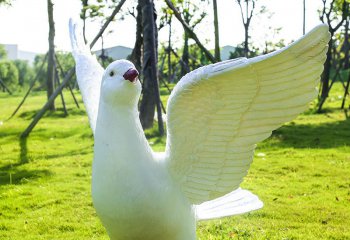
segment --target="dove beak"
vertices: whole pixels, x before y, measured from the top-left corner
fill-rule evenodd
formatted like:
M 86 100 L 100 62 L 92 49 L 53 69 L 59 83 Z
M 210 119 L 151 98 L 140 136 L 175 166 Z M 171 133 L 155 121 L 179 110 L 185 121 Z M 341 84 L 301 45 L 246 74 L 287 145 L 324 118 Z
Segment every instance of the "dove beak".
M 127 80 L 133 83 L 136 82 L 137 78 L 139 74 L 137 70 L 133 68 L 130 68 L 129 70 L 125 72 L 123 76 L 125 80 Z

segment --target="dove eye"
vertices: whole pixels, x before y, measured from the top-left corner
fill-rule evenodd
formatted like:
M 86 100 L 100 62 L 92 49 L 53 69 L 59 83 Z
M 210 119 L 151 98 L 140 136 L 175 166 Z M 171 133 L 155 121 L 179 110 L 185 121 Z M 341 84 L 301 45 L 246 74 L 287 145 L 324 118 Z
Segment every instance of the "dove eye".
M 112 70 L 109 74 L 110 77 L 113 77 L 115 74 L 114 70 L 113 72 Z

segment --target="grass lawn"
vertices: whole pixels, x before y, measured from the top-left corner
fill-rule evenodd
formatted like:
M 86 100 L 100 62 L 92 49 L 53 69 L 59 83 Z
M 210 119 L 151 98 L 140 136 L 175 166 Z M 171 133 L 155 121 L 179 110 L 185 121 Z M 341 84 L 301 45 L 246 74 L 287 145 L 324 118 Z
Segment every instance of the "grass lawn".
M 343 111 L 338 110 L 340 105 L 341 86 L 337 85 L 326 106 L 325 114 L 314 114 L 310 111 L 301 115 L 296 119 L 274 132 L 273 136 L 258 145 L 255 158 L 248 175 L 241 186 L 250 190 L 259 196 L 265 204 L 263 209 L 247 214 L 212 221 L 200 222 L 197 230 L 198 238 L 203 240 L 224 239 L 350 239 L 350 120 Z M 69 110 L 69 116 L 64 118 L 61 110 L 47 115 L 39 123 L 27 140 L 19 140 L 19 135 L 28 125 L 33 115 L 45 102 L 45 93 L 41 92 L 31 95 L 18 114 L 9 121 L 4 121 L 10 116 L 22 97 L 0 93 L 0 240 L 45 239 L 108 239 L 105 231 L 98 219 L 93 208 L 90 195 L 91 165 L 93 154 L 93 139 L 84 110 L 76 108 L 69 94 L 65 92 Z M 157 137 L 155 129 L 145 132 L 155 150 L 164 150 L 165 139 Z M 56 104 L 60 105 L 57 97 Z

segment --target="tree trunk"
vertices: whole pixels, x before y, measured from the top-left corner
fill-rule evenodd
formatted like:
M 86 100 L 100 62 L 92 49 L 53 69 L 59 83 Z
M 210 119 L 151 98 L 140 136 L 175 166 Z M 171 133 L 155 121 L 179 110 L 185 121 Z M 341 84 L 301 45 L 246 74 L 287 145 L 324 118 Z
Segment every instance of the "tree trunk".
M 247 57 L 248 57 L 249 53 L 249 45 L 248 47 L 249 34 L 248 29 L 249 31 L 249 27 L 248 25 L 246 26 L 245 24 L 245 35 L 244 50 L 244 56 Z
M 158 122 L 159 131 L 160 135 L 164 135 L 164 128 L 162 120 L 162 114 L 159 91 L 159 88 L 157 76 L 157 45 L 156 38 L 157 36 L 155 19 L 156 17 L 153 0 L 140 0 L 142 8 L 143 41 L 144 50 L 143 53 L 143 74 L 144 78 L 143 87 L 143 96 L 141 101 L 140 110 L 140 120 L 142 125 L 144 129 L 150 128 L 153 126 L 153 122 L 155 111 L 155 106 L 157 106 Z
M 328 96 L 329 90 L 329 83 L 330 77 L 331 63 L 332 57 L 331 55 L 333 43 L 332 37 L 329 42 L 329 46 L 326 57 L 327 56 L 326 60 L 324 64 L 324 70 L 321 77 L 321 91 L 319 103 L 317 112 L 320 113 L 322 109 L 323 105 L 325 101 Z
M 220 53 L 219 36 L 219 32 L 218 17 L 217 4 L 217 0 L 213 0 L 214 19 L 214 23 L 215 39 L 215 57 L 217 61 L 220 61 L 221 59 Z
M 345 59 L 344 67 L 345 71 L 346 69 L 349 70 L 350 65 L 349 52 L 350 48 L 349 47 L 349 19 L 346 19 L 345 25 L 345 29 L 344 34 L 345 34 L 344 39 L 344 47 L 343 49 L 345 53 L 345 55 L 344 59 Z M 349 71 L 348 76 L 347 82 L 344 89 L 343 101 L 342 99 L 341 109 L 344 109 L 345 105 L 346 98 L 349 92 L 350 80 L 350 73 Z
M 140 1 L 137 6 L 136 28 L 136 38 L 134 47 L 132 52 L 130 56 L 129 55 L 129 60 L 133 62 L 138 71 L 141 73 L 141 64 L 142 46 L 143 42 L 142 31 L 142 11 Z
M 47 0 L 48 7 L 48 11 L 49 31 L 49 39 L 48 37 L 49 45 L 48 59 L 47 78 L 47 98 L 48 100 L 53 93 L 54 91 L 54 81 L 55 73 L 54 69 L 55 53 L 54 47 L 55 29 L 54 21 L 53 16 L 53 4 L 51 0 Z M 55 106 L 54 101 L 49 105 L 49 110 L 53 111 L 55 110 Z
M 305 35 L 305 31 L 306 21 L 306 0 L 303 0 L 303 35 Z
M 185 31 L 184 34 L 184 44 L 182 56 L 182 61 L 183 63 L 181 67 L 181 76 L 183 76 L 188 73 L 189 69 L 188 70 L 189 64 L 189 47 L 188 43 L 189 39 L 189 35 L 187 31 Z M 184 19 L 185 23 L 189 25 L 189 21 L 190 21 L 188 12 L 184 12 Z
M 168 55 L 168 82 L 171 82 L 172 78 L 172 74 L 171 57 L 171 30 L 172 32 L 171 18 L 169 21 L 169 30 L 168 43 L 168 47 L 167 51 Z
M 85 43 L 87 43 L 86 34 L 86 17 L 87 19 L 86 12 L 87 12 L 86 7 L 88 7 L 88 0 L 82 0 L 82 6 L 83 8 L 81 12 L 81 16 L 80 16 L 83 21 L 83 32 L 82 32 Z

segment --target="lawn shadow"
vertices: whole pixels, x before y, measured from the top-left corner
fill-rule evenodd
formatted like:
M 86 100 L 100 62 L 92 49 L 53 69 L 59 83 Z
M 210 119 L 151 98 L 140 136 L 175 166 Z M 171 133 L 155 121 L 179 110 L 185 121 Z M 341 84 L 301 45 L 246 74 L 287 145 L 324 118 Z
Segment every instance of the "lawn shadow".
M 28 163 L 29 161 L 28 157 L 27 138 L 19 138 L 19 144 L 20 150 L 19 155 L 19 159 L 17 163 L 12 163 L 4 165 L 0 167 L 0 185 L 23 184 L 30 181 L 31 180 L 43 177 L 50 176 L 52 173 L 48 170 L 32 170 L 20 169 L 21 166 Z
M 329 123 L 313 124 L 293 124 L 293 122 L 274 131 L 271 138 L 267 143 L 272 147 L 282 147 L 305 148 L 333 148 L 345 146 L 350 146 L 350 119 L 346 117 L 346 120 Z
M 0 168 L 0 186 L 3 185 L 11 185 L 24 184 L 34 179 L 45 177 L 52 175 L 52 173 L 48 170 L 20 170 L 15 166 L 11 165 L 7 165 L 5 166 Z
M 78 155 L 82 156 L 90 154 L 94 153 L 93 152 L 93 146 L 89 147 L 91 148 L 86 148 L 86 147 L 79 149 L 71 151 L 58 154 L 51 154 L 45 155 L 45 158 L 48 159 L 55 159 L 65 157 L 69 157 L 78 156 Z
M 47 111 L 46 112 L 44 115 L 45 118 L 63 118 L 67 117 L 64 112 L 62 108 L 57 108 L 56 111 L 53 112 Z M 40 110 L 36 109 L 35 110 L 27 111 L 25 111 L 19 114 L 18 116 L 23 119 L 28 120 L 32 119 L 38 112 Z M 70 108 L 67 109 L 68 115 L 74 116 L 78 115 L 81 116 L 86 115 L 86 111 L 82 109 Z

